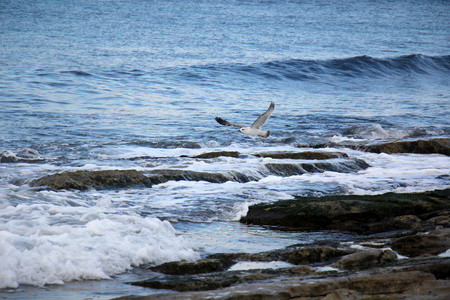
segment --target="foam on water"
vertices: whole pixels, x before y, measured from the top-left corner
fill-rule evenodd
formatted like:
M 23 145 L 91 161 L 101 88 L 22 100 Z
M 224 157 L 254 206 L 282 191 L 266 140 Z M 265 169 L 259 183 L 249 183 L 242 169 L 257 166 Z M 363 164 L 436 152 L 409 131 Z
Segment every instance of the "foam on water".
M 398 154 L 391 155 L 382 153 L 380 154 L 367 153 L 350 150 L 345 151 L 351 155 L 357 155 L 372 166 L 368 168 L 354 173 L 347 173 L 325 172 L 320 174 L 310 173 L 302 175 L 302 180 L 314 183 L 320 183 L 327 184 L 334 183 L 345 187 L 346 192 L 350 194 L 379 194 L 389 192 L 421 192 L 429 190 L 448 188 L 450 185 L 450 179 L 447 177 L 450 172 L 450 158 L 444 155 Z
M 102 200 L 94 207 L 74 206 L 62 206 L 51 204 L 23 204 L 3 208 L 0 212 L 0 288 L 16 287 L 20 284 L 42 285 L 47 284 L 61 284 L 68 281 L 91 279 L 109 279 L 113 276 L 127 271 L 142 264 L 158 264 L 163 262 L 183 259 L 193 260 L 198 257 L 189 243 L 179 236 L 169 222 L 150 217 L 143 217 L 133 214 L 126 214 L 109 210 L 109 201 Z

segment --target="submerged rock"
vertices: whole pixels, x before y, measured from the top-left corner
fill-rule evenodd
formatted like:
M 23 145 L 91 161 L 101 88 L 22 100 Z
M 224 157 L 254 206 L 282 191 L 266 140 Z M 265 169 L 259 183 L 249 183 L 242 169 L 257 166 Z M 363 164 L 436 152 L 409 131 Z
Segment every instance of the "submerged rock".
M 306 151 L 304 152 L 282 153 L 262 153 L 254 154 L 255 156 L 260 157 L 265 157 L 263 158 L 269 157 L 275 159 L 293 159 L 316 160 L 323 160 L 337 158 L 348 158 L 348 155 L 346 153 L 338 152 L 322 152 Z
M 33 187 L 44 186 L 55 190 L 66 189 L 88 190 L 93 188 L 97 189 L 122 188 L 137 186 L 151 187 L 152 183 L 150 179 L 141 172 L 134 170 L 113 170 L 91 171 L 81 171 L 58 173 L 45 176 L 35 180 L 31 181 L 29 185 Z
M 365 147 L 369 152 L 394 154 L 395 153 L 410 153 L 431 154 L 435 153 L 450 156 L 450 138 L 439 138 L 437 139 L 424 140 L 410 141 L 404 141 L 384 143 L 385 144 L 369 145 Z
M 99 189 L 124 188 L 139 186 L 146 187 L 171 181 L 204 181 L 214 183 L 223 183 L 229 181 L 244 183 L 252 181 L 256 181 L 270 175 L 285 176 L 300 175 L 309 172 L 323 172 L 327 171 L 346 172 L 354 172 L 368 167 L 368 164 L 361 160 L 357 159 L 345 159 L 334 162 L 320 162 L 280 164 L 274 163 L 268 163 L 254 170 L 244 172 L 234 171 L 229 171 L 214 173 L 175 169 L 159 169 L 147 171 L 125 170 L 78 171 L 59 173 L 45 176 L 30 182 L 30 187 L 45 186 L 49 188 L 57 190 L 62 189 L 70 189 L 87 190 L 92 188 Z
M 243 183 L 259 179 L 259 178 L 251 175 L 247 175 L 243 173 L 235 171 L 235 172 L 212 173 L 206 172 L 200 172 L 188 170 L 168 169 L 159 169 L 147 172 L 152 183 L 156 184 L 163 183 L 169 181 L 204 181 L 214 183 L 223 183 L 229 181 L 234 181 Z
M 374 233 L 401 229 L 405 229 L 406 220 L 402 221 L 395 217 L 410 215 L 421 215 L 441 210 L 450 209 L 450 190 L 432 192 L 401 194 L 389 193 L 381 195 L 367 196 L 350 195 L 346 196 L 304 197 L 299 197 L 295 200 L 286 200 L 268 204 L 262 204 L 250 206 L 247 216 L 242 218 L 240 222 L 262 225 L 276 225 L 298 230 L 318 230 L 331 229 L 351 231 L 363 233 Z M 417 221 L 419 220 L 412 217 L 411 222 Z
M 262 172 L 268 173 L 266 175 L 286 176 L 301 175 L 307 173 L 320 173 L 330 171 L 345 173 L 354 172 L 366 169 L 371 166 L 364 161 L 359 159 L 347 159 L 342 161 L 334 162 L 322 162 L 300 163 L 266 163 Z
M 221 157 L 222 156 L 227 157 L 231 157 L 238 158 L 240 154 L 239 152 L 235 151 L 220 151 L 216 152 L 211 152 L 203 153 L 192 158 L 201 158 L 205 159 Z
M 0 152 L 0 163 L 34 163 L 45 162 L 50 160 L 52 159 L 48 159 L 41 157 L 38 151 L 33 149 L 26 148 L 19 153 L 15 153 L 10 151 L 4 151 Z
M 217 272 L 225 270 L 231 266 L 233 262 L 231 260 L 227 260 L 215 259 L 210 258 L 208 259 L 202 259 L 194 262 L 190 262 L 180 261 L 169 262 L 150 268 L 153 271 L 158 272 L 169 275 L 189 275 L 207 273 Z

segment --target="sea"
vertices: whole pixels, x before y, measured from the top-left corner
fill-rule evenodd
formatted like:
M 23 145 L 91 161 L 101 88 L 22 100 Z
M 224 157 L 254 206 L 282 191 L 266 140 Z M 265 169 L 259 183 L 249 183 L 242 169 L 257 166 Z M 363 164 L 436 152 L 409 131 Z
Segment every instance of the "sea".
M 309 244 L 326 240 L 349 240 L 351 236 L 336 232 L 287 232 L 238 222 L 252 204 L 273 202 L 298 196 L 353 195 L 428 191 L 450 187 L 450 157 L 438 154 L 379 154 L 362 151 L 365 145 L 396 141 L 450 137 L 450 2 L 443 0 L 370 1 L 366 0 L 86 0 L 1 0 L 0 5 L 0 244 L 0 299 L 107 299 L 127 295 L 149 295 L 160 291 L 131 286 L 126 282 L 155 276 L 147 267 L 170 261 L 193 261 L 209 254 L 223 252 L 262 252 L 297 244 Z M 31 187 L 30 182 L 45 175 L 81 170 L 123 170 L 150 172 L 158 168 L 217 173 L 238 172 L 256 177 L 246 182 L 169 181 L 146 188 L 141 187 L 80 190 L 55 190 Z M 350 158 L 326 160 L 336 168 L 301 174 L 287 175 L 260 172 L 268 164 L 287 163 L 278 159 L 263 158 L 254 154 L 304 151 L 343 152 Z M 276 109 L 263 128 L 272 132 L 264 141 L 217 123 L 215 117 L 248 126 L 267 109 L 273 100 Z M 200 153 L 237 150 L 240 157 L 192 158 Z M 363 160 L 368 168 L 345 168 L 347 160 Z

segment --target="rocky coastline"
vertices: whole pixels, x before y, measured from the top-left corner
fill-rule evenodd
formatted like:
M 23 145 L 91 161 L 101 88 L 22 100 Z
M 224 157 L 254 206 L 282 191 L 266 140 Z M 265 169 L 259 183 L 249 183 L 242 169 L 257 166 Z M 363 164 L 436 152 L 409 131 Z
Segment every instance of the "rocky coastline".
M 450 189 L 416 193 L 392 193 L 370 196 L 347 195 L 343 196 L 309 197 L 296 196 L 294 200 L 287 200 L 251 206 L 247 214 L 240 221 L 247 224 L 257 224 L 273 230 L 313 232 L 330 230 L 353 234 L 351 242 L 332 241 L 308 245 L 294 245 L 281 249 L 260 253 L 216 253 L 194 262 L 171 262 L 156 266 L 141 266 L 151 274 L 148 279 L 128 283 L 161 291 L 149 296 L 124 296 L 116 299 L 322 299 L 448 299 L 450 292 Z M 171 169 L 160 169 L 147 172 L 132 170 L 80 171 L 52 174 L 30 181 L 30 187 L 41 189 L 117 189 L 135 186 L 150 189 L 152 185 L 172 180 L 201 180 L 218 183 L 228 181 L 246 182 L 258 179 L 258 174 L 251 175 L 235 172 L 213 173 Z M 296 153 L 255 153 L 257 157 L 285 160 L 281 163 L 265 162 L 260 171 L 262 176 L 273 174 L 280 176 L 300 175 L 306 172 L 321 172 L 339 167 L 341 172 L 355 172 L 370 167 L 365 161 L 348 157 L 346 153 L 323 151 L 304 151 Z M 436 139 L 427 141 L 398 142 L 369 146 L 364 150 L 377 153 L 435 153 L 450 155 L 449 139 Z M 192 159 L 214 159 L 221 156 L 240 158 L 240 152 L 223 152 L 203 153 Z
M 214 254 L 195 262 L 170 262 L 154 267 L 149 267 L 149 271 L 157 273 L 150 279 L 129 284 L 156 289 L 176 291 L 146 296 L 126 296 L 118 299 L 312 299 L 446 299 L 450 292 L 450 189 L 429 192 L 405 194 L 387 194 L 375 196 L 346 196 L 323 199 L 313 197 L 252 206 L 241 222 L 266 225 L 275 230 L 338 230 L 354 232 L 354 241 L 343 243 L 331 241 L 318 245 L 294 245 L 274 251 L 253 254 L 243 253 Z M 264 266 L 283 261 L 289 265 L 282 268 L 268 268 Z M 258 267 L 238 269 L 232 267 L 254 262 Z M 307 219 L 306 224 L 291 222 L 294 218 Z M 331 219 L 340 220 L 335 222 L 324 221 L 326 214 Z M 310 207 L 311 203 L 318 203 L 319 207 Z M 351 221 L 349 226 L 344 220 Z

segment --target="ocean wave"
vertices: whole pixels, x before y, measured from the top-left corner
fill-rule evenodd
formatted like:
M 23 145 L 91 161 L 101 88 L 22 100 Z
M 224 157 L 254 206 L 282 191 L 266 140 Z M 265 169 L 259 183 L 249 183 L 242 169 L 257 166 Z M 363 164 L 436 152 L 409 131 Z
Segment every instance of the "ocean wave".
M 145 218 L 135 215 L 108 213 L 108 209 L 111 204 L 111 199 L 104 199 L 93 207 L 71 206 L 63 206 L 48 204 L 23 204 L 5 207 L 0 214 L 0 288 L 16 288 L 21 284 L 41 286 L 48 284 L 62 284 L 67 281 L 93 279 L 109 279 L 113 276 L 127 271 L 136 266 L 143 264 L 157 264 L 174 260 L 194 260 L 198 257 L 187 241 L 180 237 L 170 223 L 156 218 Z M 58 200 L 65 197 L 46 192 L 47 197 Z
M 175 71 L 180 76 L 188 78 L 191 80 L 203 80 L 222 76 L 228 73 L 233 73 L 238 75 L 254 77 L 261 77 L 270 80 L 293 80 L 298 81 L 319 80 L 327 76 L 336 77 L 351 78 L 355 77 L 372 78 L 379 78 L 397 76 L 426 75 L 448 75 L 450 70 L 450 55 L 444 56 L 428 56 L 420 54 L 412 54 L 403 56 L 388 58 L 377 58 L 365 55 L 339 59 L 319 60 L 311 60 L 297 59 L 281 60 L 250 64 L 235 63 L 231 64 L 217 64 L 199 65 L 187 67 L 165 70 L 169 72 Z

